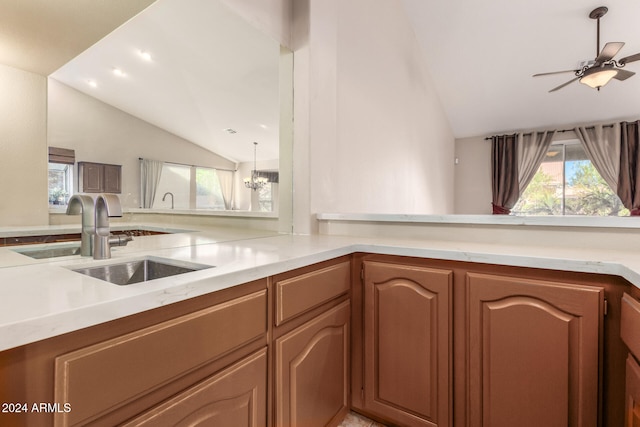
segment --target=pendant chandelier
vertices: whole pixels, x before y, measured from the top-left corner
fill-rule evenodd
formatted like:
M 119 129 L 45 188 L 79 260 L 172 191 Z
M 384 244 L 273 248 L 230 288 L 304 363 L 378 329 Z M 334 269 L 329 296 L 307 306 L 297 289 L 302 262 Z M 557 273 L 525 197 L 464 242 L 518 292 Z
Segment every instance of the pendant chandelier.
M 258 143 L 254 141 L 254 167 L 251 173 L 251 177 L 244 178 L 244 183 L 246 187 L 255 191 L 263 187 L 267 184 L 268 180 L 267 178 L 261 177 L 258 176 L 257 171 L 256 152 Z

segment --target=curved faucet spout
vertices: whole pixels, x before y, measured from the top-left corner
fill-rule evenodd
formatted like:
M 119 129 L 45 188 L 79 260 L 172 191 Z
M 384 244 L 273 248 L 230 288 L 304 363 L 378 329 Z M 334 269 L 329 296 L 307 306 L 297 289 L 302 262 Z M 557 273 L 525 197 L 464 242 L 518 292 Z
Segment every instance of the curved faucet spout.
M 93 253 L 93 236 L 95 228 L 95 222 L 94 201 L 91 196 L 83 194 L 74 194 L 69 200 L 66 215 L 73 215 L 82 214 L 81 250 L 81 256 L 91 256 Z
M 163 196 L 162 201 L 165 201 L 166 196 L 169 195 L 171 196 L 171 209 L 174 209 L 174 197 L 173 193 L 170 192 L 166 192 Z
M 119 199 L 115 194 L 99 194 L 95 201 L 95 227 L 94 248 L 93 255 L 94 259 L 106 259 L 111 257 L 109 238 L 110 234 L 109 217 L 122 217 L 122 210 Z

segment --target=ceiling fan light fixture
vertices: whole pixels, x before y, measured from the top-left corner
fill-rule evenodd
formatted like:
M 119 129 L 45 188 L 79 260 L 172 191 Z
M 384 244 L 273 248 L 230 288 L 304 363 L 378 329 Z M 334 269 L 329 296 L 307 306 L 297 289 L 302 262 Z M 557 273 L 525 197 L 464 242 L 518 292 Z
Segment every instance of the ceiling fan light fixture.
M 618 70 L 609 67 L 605 68 L 594 68 L 588 69 L 585 73 L 580 79 L 580 83 L 584 84 L 592 88 L 597 89 L 605 85 L 618 74 Z

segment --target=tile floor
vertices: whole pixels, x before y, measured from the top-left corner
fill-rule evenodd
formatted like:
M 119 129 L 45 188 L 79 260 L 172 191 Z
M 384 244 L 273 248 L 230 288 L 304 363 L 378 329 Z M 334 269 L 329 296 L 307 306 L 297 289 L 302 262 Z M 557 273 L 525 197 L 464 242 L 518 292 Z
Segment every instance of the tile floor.
M 353 413 L 355 412 L 350 412 L 341 423 L 338 427 L 385 427 L 384 425 L 371 420 L 359 414 Z

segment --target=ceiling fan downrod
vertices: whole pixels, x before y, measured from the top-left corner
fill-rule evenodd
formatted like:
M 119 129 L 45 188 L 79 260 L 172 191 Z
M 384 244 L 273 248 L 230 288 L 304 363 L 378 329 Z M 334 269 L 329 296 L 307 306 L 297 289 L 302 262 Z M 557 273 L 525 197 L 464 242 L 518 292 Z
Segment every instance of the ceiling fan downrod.
M 596 49 L 596 58 L 600 53 L 600 18 L 608 12 L 608 7 L 602 6 L 593 10 L 588 16 L 592 19 L 597 19 L 597 32 Z

